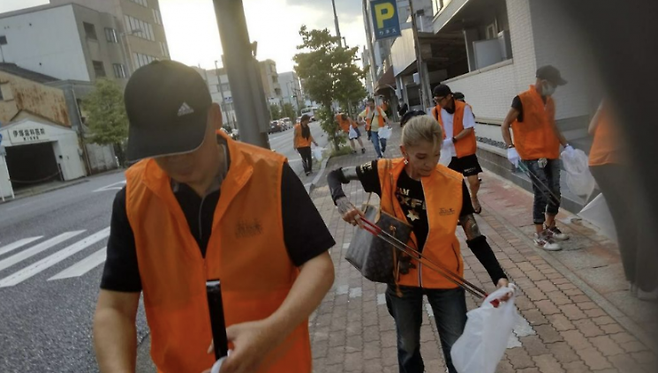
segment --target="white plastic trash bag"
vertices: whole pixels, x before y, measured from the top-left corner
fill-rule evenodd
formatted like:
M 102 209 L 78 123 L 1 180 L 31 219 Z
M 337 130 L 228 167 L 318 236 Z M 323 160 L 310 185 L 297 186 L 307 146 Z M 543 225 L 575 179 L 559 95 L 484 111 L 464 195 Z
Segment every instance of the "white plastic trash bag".
M 318 161 L 322 161 L 323 157 L 323 151 L 324 149 L 320 147 L 315 147 L 312 149 L 313 157 Z
M 600 228 L 602 234 L 615 241 L 617 240 L 617 236 L 613 218 L 609 210 L 609 207 L 602 193 L 596 197 L 579 212 L 577 215 Z
M 380 127 L 378 131 L 378 135 L 380 139 L 389 139 L 391 135 L 392 131 L 393 130 L 389 127 Z
M 565 149 L 561 154 L 562 162 L 566 171 L 566 183 L 569 189 L 575 194 L 581 196 L 588 196 L 594 189 L 596 184 L 594 179 L 590 172 L 588 164 L 588 157 L 582 150 L 578 149 L 569 151 Z
M 513 283 L 511 286 L 498 289 L 487 297 L 479 308 L 472 310 L 467 313 L 468 318 L 464 332 L 451 348 L 451 357 L 456 370 L 461 373 L 494 373 L 506 350 L 508 341 L 519 318 L 514 302 L 516 287 Z M 501 302 L 497 309 L 490 303 L 493 299 L 498 299 L 511 291 L 512 296 L 507 302 Z
M 358 137 L 358 133 L 356 131 L 354 127 L 350 126 L 350 128 L 349 132 L 348 137 L 350 140 L 355 139 Z
M 451 151 L 445 147 L 442 147 L 441 151 L 440 152 L 439 164 L 443 165 L 447 167 L 450 163 L 452 159 Z

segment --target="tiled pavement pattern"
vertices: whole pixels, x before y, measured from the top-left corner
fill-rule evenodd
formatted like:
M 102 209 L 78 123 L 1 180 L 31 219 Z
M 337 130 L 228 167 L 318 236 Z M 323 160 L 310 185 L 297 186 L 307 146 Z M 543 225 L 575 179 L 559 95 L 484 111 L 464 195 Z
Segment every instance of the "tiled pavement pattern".
M 533 247 L 530 238 L 531 195 L 485 172 L 480 197 L 484 212 L 477 219 L 483 234 L 487 236 L 502 266 L 522 291 L 515 301 L 524 320 L 518 327 L 496 372 L 630 372 L 655 372 L 656 355 L 642 329 L 647 325 L 649 302 L 621 311 L 616 306 L 625 302 L 612 302 L 602 294 L 610 294 L 626 301 L 618 289 L 606 289 L 612 280 L 603 278 L 603 285 L 596 282 L 601 276 L 577 276 L 573 274 L 595 269 L 601 260 L 616 269 L 607 273 L 618 282 L 624 279 L 615 266 L 620 260 L 603 238 L 584 226 L 572 225 L 564 230 L 575 236 L 560 253 L 544 253 Z M 314 372 L 397 372 L 396 332 L 393 320 L 387 311 L 384 299 L 385 285 L 373 283 L 365 279 L 343 258 L 355 230 L 341 219 L 333 204 L 324 177 L 310 195 L 338 244 L 330 252 L 337 270 L 335 284 L 309 322 L 314 360 Z M 430 308 L 426 307 L 421 335 L 421 349 L 428 372 L 441 372 L 445 370 L 436 329 Z M 494 288 L 486 272 L 464 243 L 462 231 L 458 227 L 465 263 L 465 278 L 488 291 Z M 368 142 L 366 155 L 351 155 L 330 159 L 327 171 L 343 166 L 355 166 L 374 159 L 374 150 Z M 356 181 L 343 188 L 355 205 L 362 203 L 367 197 Z M 395 127 L 386 156 L 399 156 L 399 126 Z M 476 308 L 476 300 L 468 295 L 467 302 L 469 309 Z

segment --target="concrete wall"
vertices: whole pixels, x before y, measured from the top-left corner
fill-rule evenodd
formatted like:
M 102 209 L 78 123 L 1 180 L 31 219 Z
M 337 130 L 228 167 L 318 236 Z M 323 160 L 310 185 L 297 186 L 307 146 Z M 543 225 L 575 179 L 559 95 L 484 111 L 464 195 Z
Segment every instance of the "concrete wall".
M 0 70 L 0 83 L 3 87 L 3 94 L 6 86 L 12 92 L 9 100 L 7 95 L 3 95 L 6 99 L 0 102 L 0 123 L 5 124 L 9 123 L 20 111 L 26 111 L 47 119 L 51 122 L 69 127 L 71 126 L 67 104 L 64 92 L 60 89 L 51 87 L 4 72 Z
M 12 15 L 0 19 L 0 34 L 7 36 L 7 44 L 2 46 L 2 50 L 5 61 L 15 63 L 21 67 L 61 79 L 90 80 L 90 76 L 81 42 L 81 38 L 76 22 L 72 6 L 62 6 L 29 13 Z M 99 35 L 104 36 L 103 29 Z

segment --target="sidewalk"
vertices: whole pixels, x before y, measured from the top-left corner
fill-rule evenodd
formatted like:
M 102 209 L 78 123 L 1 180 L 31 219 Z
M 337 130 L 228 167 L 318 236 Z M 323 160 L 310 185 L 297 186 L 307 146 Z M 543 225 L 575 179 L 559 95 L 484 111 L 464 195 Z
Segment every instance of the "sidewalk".
M 548 253 L 534 247 L 531 240 L 532 229 L 531 220 L 532 196 L 520 188 L 485 171 L 482 176 L 484 180 L 479 195 L 484 212 L 476 218 L 509 278 L 522 289 L 516 303 L 524 320 L 518 327 L 496 372 L 655 372 L 656 351 L 651 339 L 658 329 L 649 317 L 656 304 L 637 301 L 628 294 L 618 253 L 614 245 L 585 224 L 562 224 L 571 237 L 561 252 Z M 375 158 L 373 147 L 368 142 L 366 154 L 351 155 L 330 159 L 323 177 L 310 195 L 338 244 L 330 252 L 336 268 L 336 282 L 310 321 L 310 327 L 314 361 L 314 372 L 398 372 L 395 325 L 386 308 L 384 297 L 385 285 L 373 283 L 365 279 L 343 258 L 355 229 L 343 221 L 332 202 L 326 182 L 326 173 L 339 167 L 359 165 Z M 429 307 L 425 307 L 421 344 L 427 372 L 444 372 L 444 365 L 435 324 Z M 465 244 L 463 232 L 458 228 L 465 264 L 465 278 L 488 291 L 495 289 L 486 272 Z M 358 207 L 368 197 L 357 181 L 343 187 L 346 194 Z M 395 125 L 386 156 L 399 156 L 399 126 Z M 478 304 L 474 298 L 467 296 L 468 309 L 475 308 Z M 567 220 L 573 215 L 563 212 L 557 218 Z

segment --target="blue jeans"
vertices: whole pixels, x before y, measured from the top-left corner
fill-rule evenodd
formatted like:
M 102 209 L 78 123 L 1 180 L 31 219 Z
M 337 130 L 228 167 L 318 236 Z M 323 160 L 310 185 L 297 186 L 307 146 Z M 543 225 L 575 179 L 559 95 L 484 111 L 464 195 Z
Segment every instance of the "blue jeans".
M 378 157 L 382 158 L 386 148 L 387 140 L 385 139 L 380 139 L 379 136 L 378 132 L 372 131 L 371 132 L 371 137 L 370 139 L 372 142 Z M 380 141 L 381 143 L 381 149 L 380 146 Z
M 400 286 L 402 297 L 396 296 L 396 289 L 395 285 L 389 285 L 386 294 L 387 307 L 396 324 L 399 368 L 400 373 L 424 373 L 424 364 L 420 352 L 420 331 L 422 320 L 423 302 L 423 295 L 426 295 L 433 311 L 440 338 L 446 365 L 450 373 L 457 373 L 451 362 L 450 349 L 463 332 L 467 319 L 466 312 L 465 293 L 462 288 L 448 289 L 428 289 L 413 287 Z
M 543 224 L 545 221 L 545 213 L 553 216 L 557 215 L 560 205 L 561 196 L 560 189 L 560 159 L 548 160 L 544 168 L 541 168 L 537 160 L 522 161 L 529 173 L 528 177 L 530 177 L 532 183 L 534 195 L 533 214 L 533 220 L 534 224 Z

